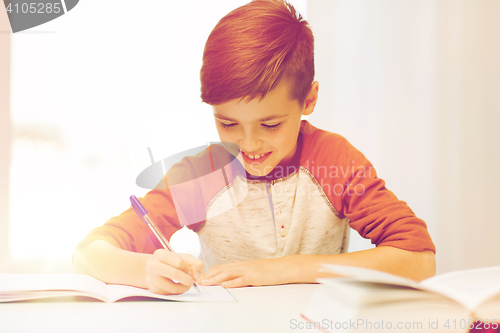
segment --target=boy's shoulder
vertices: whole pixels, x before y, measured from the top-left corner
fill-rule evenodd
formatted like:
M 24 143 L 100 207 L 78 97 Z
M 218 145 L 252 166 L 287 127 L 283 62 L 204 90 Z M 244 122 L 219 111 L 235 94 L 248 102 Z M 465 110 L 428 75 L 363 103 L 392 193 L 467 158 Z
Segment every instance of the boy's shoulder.
M 355 148 L 345 137 L 339 134 L 320 129 L 312 125 L 307 120 L 302 120 L 300 132 L 302 135 L 302 154 L 301 159 L 306 160 L 314 160 L 335 162 L 339 160 L 354 160 L 365 159 L 362 153 Z

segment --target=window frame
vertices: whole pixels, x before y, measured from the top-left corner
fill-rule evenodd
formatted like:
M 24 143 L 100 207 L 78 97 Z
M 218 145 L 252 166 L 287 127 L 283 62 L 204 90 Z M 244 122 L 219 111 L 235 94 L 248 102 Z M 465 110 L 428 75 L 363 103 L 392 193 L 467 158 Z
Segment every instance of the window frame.
M 11 152 L 12 136 L 12 127 L 10 115 L 10 75 L 11 53 L 11 33 L 2 33 L 0 36 L 0 49 L 5 51 L 0 52 L 0 90 L 0 185 L 0 265 L 3 267 L 9 260 L 9 193 Z M 8 18 L 6 12 L 0 12 L 0 31 L 5 32 L 10 32 L 10 27 Z

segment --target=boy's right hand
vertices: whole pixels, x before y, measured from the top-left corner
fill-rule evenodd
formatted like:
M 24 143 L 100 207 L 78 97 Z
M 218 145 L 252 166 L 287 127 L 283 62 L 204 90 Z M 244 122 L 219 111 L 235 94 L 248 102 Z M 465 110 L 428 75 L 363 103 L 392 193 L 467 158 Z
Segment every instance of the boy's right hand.
M 194 276 L 198 277 L 201 273 L 204 267 L 204 262 L 188 254 L 176 254 L 164 249 L 157 249 L 147 262 L 146 267 L 146 281 L 149 291 L 159 294 L 180 294 L 190 289 L 194 282 Z

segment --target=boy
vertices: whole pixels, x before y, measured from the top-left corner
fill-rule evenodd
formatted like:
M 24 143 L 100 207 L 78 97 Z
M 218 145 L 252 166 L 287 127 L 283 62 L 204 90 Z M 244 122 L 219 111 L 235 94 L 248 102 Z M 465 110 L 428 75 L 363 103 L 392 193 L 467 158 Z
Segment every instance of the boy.
M 74 259 L 75 269 L 109 283 L 126 284 L 146 288 L 157 293 L 181 293 L 189 289 L 194 280 L 203 285 L 220 284 L 225 287 L 295 283 L 313 283 L 321 274 L 318 269 L 322 263 L 335 263 L 372 268 L 419 280 L 435 275 L 435 249 L 424 222 L 416 217 L 408 206 L 388 191 L 364 156 L 339 135 L 317 129 L 300 118 L 313 112 L 318 96 L 318 82 L 314 82 L 313 35 L 307 24 L 289 4 L 276 0 L 254 1 L 231 12 L 219 21 L 206 42 L 201 73 L 201 99 L 212 106 L 216 125 L 221 141 L 237 145 L 242 152 L 236 156 L 244 169 L 241 174 L 228 167 L 221 185 L 205 174 L 204 165 L 210 165 L 215 176 L 214 164 L 221 155 L 220 146 L 214 145 L 195 157 L 187 158 L 170 169 L 163 186 L 150 191 L 141 201 L 167 238 L 185 224 L 200 235 L 203 261 L 184 254 L 175 254 L 161 248 L 148 229 L 131 209 L 108 221 L 104 226 L 95 229 L 76 247 Z M 345 254 L 349 225 L 378 246 L 373 249 Z M 199 185 L 203 176 L 211 186 Z

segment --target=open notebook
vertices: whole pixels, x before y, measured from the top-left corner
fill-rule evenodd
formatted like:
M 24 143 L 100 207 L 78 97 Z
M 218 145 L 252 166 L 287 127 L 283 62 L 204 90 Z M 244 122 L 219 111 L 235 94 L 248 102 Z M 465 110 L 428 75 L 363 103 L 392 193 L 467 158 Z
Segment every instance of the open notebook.
M 84 296 L 110 303 L 126 298 L 133 297 L 145 297 L 165 300 L 195 302 L 236 302 L 236 300 L 226 289 L 219 286 L 199 286 L 200 293 L 193 287 L 185 293 L 178 295 L 162 295 L 156 294 L 144 289 L 122 285 L 108 284 L 89 276 L 81 274 L 16 274 L 0 273 L 0 302 L 9 302 L 66 296 Z

